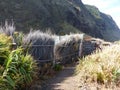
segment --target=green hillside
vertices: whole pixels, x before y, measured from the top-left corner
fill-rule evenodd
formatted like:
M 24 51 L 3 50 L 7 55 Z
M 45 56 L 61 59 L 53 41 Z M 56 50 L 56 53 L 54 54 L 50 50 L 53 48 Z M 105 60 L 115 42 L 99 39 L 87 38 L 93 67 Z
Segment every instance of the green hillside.
M 96 7 L 87 5 L 84 5 L 81 0 L 21 0 L 23 1 L 17 0 L 13 0 L 11 1 L 7 0 L 4 0 L 0 1 L 0 22 L 4 23 L 5 20 L 10 21 L 14 21 L 17 29 L 19 31 L 28 32 L 31 28 L 36 29 L 40 29 L 44 31 L 45 30 L 50 28 L 52 32 L 56 33 L 57 34 L 64 34 L 72 32 L 77 33 L 80 31 L 81 32 L 83 32 L 94 37 L 96 37 L 109 41 L 115 41 L 120 39 L 120 35 L 119 37 L 120 32 L 118 27 L 114 21 L 110 16 L 103 13 L 99 11 Z

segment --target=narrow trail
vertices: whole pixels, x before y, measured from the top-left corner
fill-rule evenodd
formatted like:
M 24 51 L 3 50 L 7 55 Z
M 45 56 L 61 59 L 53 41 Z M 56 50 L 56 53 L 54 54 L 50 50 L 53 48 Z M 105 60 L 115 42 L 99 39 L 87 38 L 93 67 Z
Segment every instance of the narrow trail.
M 79 82 L 76 75 L 74 75 L 75 68 L 75 64 L 74 66 L 65 67 L 62 71 L 59 72 L 56 76 L 52 78 L 47 81 L 46 80 L 46 84 L 42 86 L 42 90 L 81 90 L 79 88 L 79 84 L 78 86 Z
M 79 74 L 77 75 L 73 74 L 75 73 L 75 69 L 76 65 L 72 66 L 70 66 L 66 67 L 55 76 L 52 78 L 48 80 L 43 84 L 37 85 L 34 87 L 30 89 L 27 90 L 120 90 L 120 88 L 115 87 L 117 88 L 113 89 L 115 88 L 108 88 L 103 85 L 99 85 L 96 83 L 81 84 L 82 82 L 81 80 L 80 82 Z

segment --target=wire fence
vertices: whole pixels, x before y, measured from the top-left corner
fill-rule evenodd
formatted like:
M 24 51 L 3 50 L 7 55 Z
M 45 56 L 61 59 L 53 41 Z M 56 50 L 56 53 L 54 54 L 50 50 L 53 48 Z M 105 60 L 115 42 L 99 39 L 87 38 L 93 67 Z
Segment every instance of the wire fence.
M 54 49 L 54 54 L 53 58 L 51 58 L 46 60 L 42 59 L 44 60 L 40 59 L 35 60 L 39 63 L 43 63 L 52 62 L 53 64 L 54 65 L 59 62 L 60 58 L 61 60 L 67 58 L 68 58 L 72 57 L 71 58 L 75 56 L 77 57 L 81 57 L 82 49 L 83 39 L 80 40 L 82 41 L 75 43 L 75 44 L 79 46 L 78 50 L 74 52 L 64 55 L 57 57 L 56 58 L 56 53 Z M 39 47 L 37 48 L 41 47 L 39 48 L 44 47 L 54 47 L 55 50 L 55 46 L 51 45 L 32 45 L 29 47 Z M 71 46 L 63 45 L 65 46 L 62 45 L 61 47 L 58 43 L 58 46 L 62 48 L 63 47 L 63 49 L 70 47 Z
M 46 60 L 35 60 L 38 62 L 43 63 L 53 61 L 54 59 L 57 60 L 61 59 L 72 56 L 78 54 L 78 52 L 71 54 L 59 57 L 60 58 L 54 58 Z
M 38 48 L 45 47 L 53 47 L 53 45 L 33 45 L 28 47 L 40 47 Z M 73 52 L 72 54 L 62 56 L 62 57 L 57 58 L 55 59 L 60 59 L 70 56 L 77 54 L 79 55 L 79 51 L 75 51 L 77 52 Z M 44 60 L 37 60 L 35 61 L 43 62 L 47 62 L 53 60 L 55 58 L 50 58 L 52 59 Z M 66 48 L 71 46 L 59 46 L 65 48 Z M 54 54 L 55 56 L 55 51 Z M 78 42 L 78 44 L 79 44 L 79 43 Z M 31 54 L 32 54 L 32 53 L 31 52 Z
M 71 58 L 73 58 L 73 56 L 76 57 L 81 57 L 82 47 L 83 43 L 83 39 L 84 35 L 83 36 L 80 40 L 79 42 L 72 41 L 72 44 L 68 45 L 70 44 L 66 44 L 60 45 L 58 43 L 56 44 L 55 42 L 55 45 L 43 45 L 45 44 L 39 45 L 23 45 L 23 47 L 33 48 L 33 49 L 30 54 L 33 55 L 31 54 L 36 53 L 37 54 L 40 49 L 40 54 L 43 50 L 44 52 L 44 49 L 45 47 L 50 48 L 54 47 L 53 48 L 53 56 L 50 58 L 46 59 L 42 59 L 38 57 L 36 60 L 36 62 L 40 63 L 44 63 L 51 62 L 53 63 L 53 66 L 58 60 L 58 63 L 60 59 Z M 73 45 L 74 44 L 78 46 L 78 50 L 71 52 L 73 53 L 69 52 L 67 54 L 63 55 L 64 54 L 60 55 L 58 56 L 60 57 L 56 57 L 56 54 L 55 49 L 57 45 L 59 47 L 66 50 L 67 48 L 71 48 Z

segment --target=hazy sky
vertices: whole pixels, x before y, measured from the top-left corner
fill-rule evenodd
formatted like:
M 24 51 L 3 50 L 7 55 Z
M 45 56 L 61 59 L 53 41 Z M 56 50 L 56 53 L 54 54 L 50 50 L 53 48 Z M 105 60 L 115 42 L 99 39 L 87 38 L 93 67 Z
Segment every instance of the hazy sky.
M 98 8 L 100 11 L 105 13 L 111 15 L 113 19 L 114 19 L 116 23 L 119 27 L 120 29 L 120 0 L 83 0 L 81 1 L 85 4 L 93 5 L 97 7 L 98 7 Z

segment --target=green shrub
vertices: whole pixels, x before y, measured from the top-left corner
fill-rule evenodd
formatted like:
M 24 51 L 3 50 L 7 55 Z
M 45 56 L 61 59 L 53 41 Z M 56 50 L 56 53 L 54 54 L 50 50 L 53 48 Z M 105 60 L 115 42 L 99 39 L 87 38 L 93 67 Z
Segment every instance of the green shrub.
M 14 37 L 14 41 L 18 47 L 22 46 L 22 43 L 24 42 L 22 42 L 24 35 L 22 32 L 15 32 L 13 36 Z
M 6 59 L 7 59 L 10 52 L 9 49 L 10 51 L 11 38 L 7 36 L 4 34 L 0 34 L 0 65 L 3 65 Z
M 7 41 L 9 41 L 9 37 L 8 37 L 4 35 L 1 34 L 0 37 L 1 37 L 0 40 L 0 90 L 14 90 L 19 88 L 20 89 L 25 88 L 25 87 L 30 85 L 35 77 L 36 71 L 35 73 L 37 66 L 36 68 L 36 63 L 34 62 L 32 57 L 29 55 L 24 53 L 24 50 L 22 48 L 18 48 L 14 50 L 11 50 L 10 46 L 11 46 L 9 42 Z M 2 37 L 4 36 L 4 38 Z
M 55 72 L 56 71 L 59 71 L 63 69 L 63 66 L 59 64 L 56 64 L 54 67 Z

